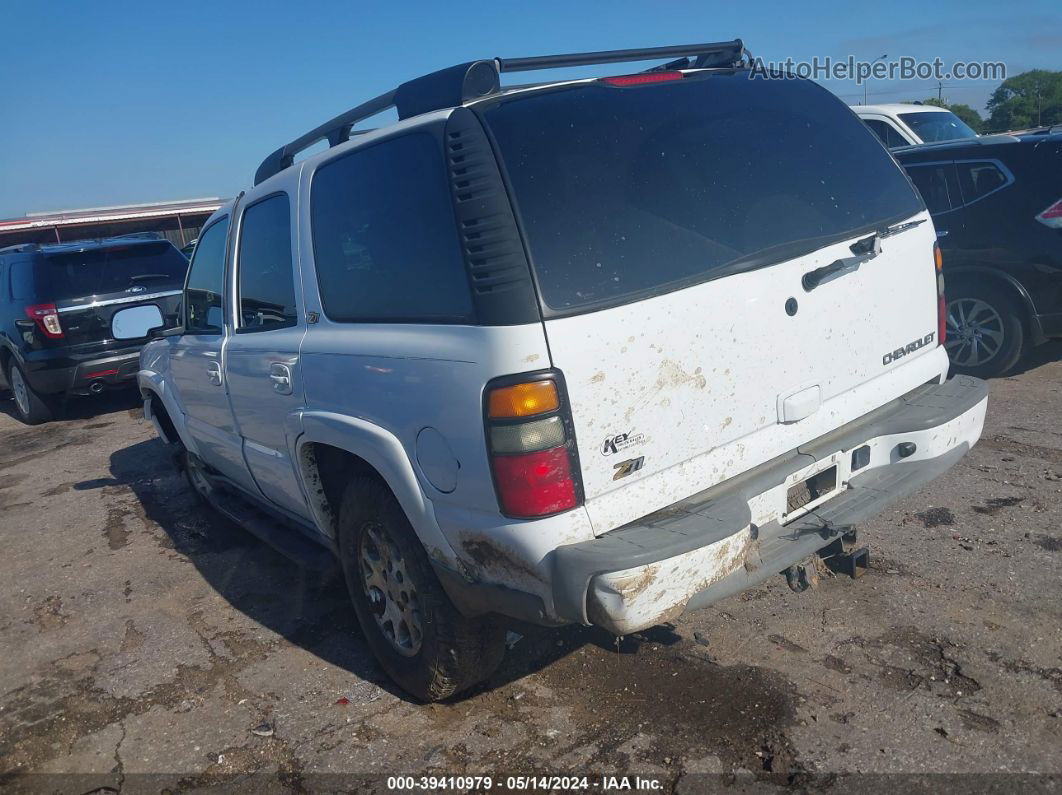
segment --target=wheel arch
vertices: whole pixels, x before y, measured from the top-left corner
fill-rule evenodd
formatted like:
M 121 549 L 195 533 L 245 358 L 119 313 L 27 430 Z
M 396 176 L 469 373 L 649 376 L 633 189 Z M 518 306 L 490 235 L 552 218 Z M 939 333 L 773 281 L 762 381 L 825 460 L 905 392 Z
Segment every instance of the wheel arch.
M 302 415 L 302 433 L 296 442 L 295 461 L 307 500 L 320 529 L 335 540 L 338 534 L 338 511 L 343 489 L 351 477 L 360 475 L 378 479 L 394 495 L 430 558 L 436 558 L 448 565 L 455 565 L 456 555 L 438 527 L 431 501 L 425 496 L 409 458 L 399 440 L 386 429 L 361 419 L 329 412 L 307 412 Z
M 1012 275 L 993 268 L 973 265 L 947 270 L 945 274 L 945 295 L 947 296 L 949 283 L 954 282 L 963 283 L 990 282 L 1000 285 L 1019 298 L 1025 310 L 1024 319 L 1033 344 L 1039 344 L 1046 341 L 1035 306 L 1027 289 Z

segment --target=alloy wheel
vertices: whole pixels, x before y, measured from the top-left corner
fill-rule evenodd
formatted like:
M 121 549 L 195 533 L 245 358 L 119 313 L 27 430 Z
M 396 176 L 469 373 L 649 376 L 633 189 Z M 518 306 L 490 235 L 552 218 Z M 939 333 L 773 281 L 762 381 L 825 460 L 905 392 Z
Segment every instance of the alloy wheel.
M 949 302 L 947 309 L 947 334 L 945 348 L 954 363 L 960 367 L 972 368 L 985 364 L 997 355 L 1004 344 L 1005 336 L 1003 320 L 999 313 L 987 302 L 974 298 L 962 298 Z
M 398 547 L 388 539 L 380 525 L 370 524 L 362 535 L 359 546 L 358 564 L 362 575 L 362 582 L 375 620 L 382 633 L 399 654 L 409 657 L 416 655 L 420 650 L 424 638 L 417 591 Z
M 31 411 L 28 387 L 23 378 L 20 370 L 16 367 L 12 366 L 10 373 L 11 387 L 17 407 L 23 416 L 29 416 Z

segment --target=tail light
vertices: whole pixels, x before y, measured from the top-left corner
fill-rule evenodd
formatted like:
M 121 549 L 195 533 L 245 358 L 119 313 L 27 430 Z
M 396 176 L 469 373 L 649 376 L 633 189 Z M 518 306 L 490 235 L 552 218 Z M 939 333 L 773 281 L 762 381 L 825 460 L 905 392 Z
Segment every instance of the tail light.
M 56 339 L 64 337 L 57 310 L 54 304 L 38 304 L 24 307 L 26 316 L 32 319 L 47 338 Z
M 551 372 L 507 378 L 488 383 L 485 395 L 486 435 L 497 496 L 503 514 L 516 518 L 538 518 L 552 515 L 577 507 L 581 502 L 581 485 L 578 478 L 579 467 L 571 421 L 563 396 L 563 385 L 558 372 Z
M 1060 199 L 1035 217 L 1038 221 L 1051 228 L 1056 229 L 1062 229 L 1062 199 Z
M 628 75 L 600 78 L 599 82 L 614 86 L 631 86 L 658 83 L 672 81 L 681 79 L 685 76 L 683 72 L 679 71 L 659 71 Z
M 945 284 L 944 277 L 942 272 L 943 262 L 942 252 L 939 243 L 934 242 L 934 258 L 936 274 L 938 294 L 938 344 L 942 345 L 946 342 L 947 326 L 947 304 L 945 296 Z

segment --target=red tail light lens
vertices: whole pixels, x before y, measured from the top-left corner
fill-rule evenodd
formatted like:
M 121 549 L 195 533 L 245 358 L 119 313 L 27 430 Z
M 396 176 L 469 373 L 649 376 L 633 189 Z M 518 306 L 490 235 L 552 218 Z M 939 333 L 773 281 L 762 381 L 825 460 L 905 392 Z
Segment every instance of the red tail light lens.
M 601 78 L 600 82 L 614 86 L 634 86 L 672 81 L 682 79 L 685 73 L 678 71 L 661 71 L 645 73 Z
M 570 457 L 566 447 L 558 447 L 550 450 L 518 455 L 502 455 L 494 457 L 494 470 L 499 499 L 504 513 L 511 516 L 532 517 L 549 515 L 573 508 L 578 504 L 574 482 L 572 477 Z
M 38 304 L 24 307 L 26 316 L 34 320 L 39 328 L 46 337 L 54 339 L 62 338 L 64 335 L 55 304 Z
M 516 518 L 535 518 L 553 515 L 577 507 L 581 502 L 577 457 L 560 373 L 550 372 L 516 379 L 506 378 L 488 386 L 484 398 L 487 442 L 499 505 L 505 515 Z
M 945 295 L 945 283 L 942 271 L 943 267 L 943 256 L 939 243 L 934 242 L 933 250 L 938 292 L 938 345 L 942 345 L 946 342 L 947 322 L 947 305 Z
M 1058 229 L 1062 229 L 1062 199 L 1061 199 L 1036 216 L 1036 219 L 1050 228 Z

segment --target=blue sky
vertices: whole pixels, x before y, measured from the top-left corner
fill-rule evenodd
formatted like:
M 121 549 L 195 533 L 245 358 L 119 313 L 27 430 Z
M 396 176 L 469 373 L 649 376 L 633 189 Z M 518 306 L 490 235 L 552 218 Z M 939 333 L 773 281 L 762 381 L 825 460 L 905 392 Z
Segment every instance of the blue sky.
M 162 3 L 50 2 L 9 3 L 3 14 L 5 32 L 0 61 L 0 219 L 35 211 L 208 196 L 228 196 L 249 185 L 258 163 L 268 152 L 326 119 L 413 76 L 466 60 L 743 38 L 754 55 L 773 61 L 820 57 L 872 59 L 883 54 L 945 60 L 1003 60 L 1011 75 L 1033 68 L 1062 69 L 1062 14 L 1057 1 L 939 0 L 917 4 L 768 1 L 740 3 L 670 2 L 500 2 L 281 3 L 268 0 Z M 897 101 L 935 95 L 935 84 L 880 82 L 869 85 L 870 101 Z M 949 100 L 982 109 L 995 83 L 955 82 L 943 92 Z M 860 100 L 863 90 L 854 84 L 831 81 L 825 84 L 852 104 Z

